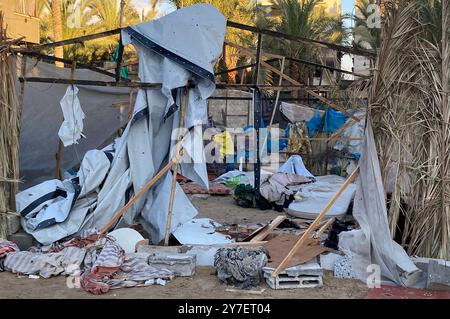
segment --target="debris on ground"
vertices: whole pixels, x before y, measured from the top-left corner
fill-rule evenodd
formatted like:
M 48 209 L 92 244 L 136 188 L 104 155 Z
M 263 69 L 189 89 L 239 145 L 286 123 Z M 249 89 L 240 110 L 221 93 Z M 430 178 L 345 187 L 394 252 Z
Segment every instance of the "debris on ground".
M 258 249 L 248 249 L 240 247 L 230 249 L 222 248 L 217 251 L 214 257 L 214 265 L 216 272 L 218 278 L 225 283 L 236 286 L 241 289 L 250 289 L 258 286 L 262 278 L 262 269 L 267 263 L 267 258 L 265 250 L 260 248 Z

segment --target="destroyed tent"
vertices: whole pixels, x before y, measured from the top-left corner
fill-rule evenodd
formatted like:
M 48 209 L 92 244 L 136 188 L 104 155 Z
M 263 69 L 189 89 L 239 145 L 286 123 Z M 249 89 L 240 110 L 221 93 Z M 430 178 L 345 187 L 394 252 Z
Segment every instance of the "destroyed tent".
M 375 271 L 375 267 L 379 267 L 382 282 L 389 282 L 408 287 L 420 285 L 421 272 L 414 264 L 401 246 L 394 241 L 390 235 L 385 197 L 385 191 L 383 186 L 378 157 L 371 124 L 368 120 L 363 145 L 363 152 L 360 162 L 360 173 L 357 183 L 353 211 L 353 215 L 361 228 L 339 234 L 339 248 L 351 257 L 351 264 L 357 278 L 368 283 Z
M 54 177 L 56 164 L 55 157 L 58 147 L 58 131 L 63 120 L 60 103 L 67 89 L 66 85 L 32 82 L 24 82 L 24 104 L 20 137 L 20 170 L 23 183 L 19 184 L 22 190 Z M 126 88 L 79 86 L 78 97 L 85 115 L 83 134 L 87 137 L 81 139 L 78 144 L 64 148 L 61 157 L 61 168 L 68 169 L 79 163 L 87 151 L 96 148 L 106 145 L 114 134 L 128 119 L 129 108 L 120 105 L 129 103 L 130 89 Z M 70 78 L 70 70 L 57 67 L 51 64 L 26 59 L 26 77 L 65 78 Z M 112 77 L 88 70 L 82 69 L 76 69 L 74 75 L 78 80 L 112 81 Z M 20 69 L 20 63 L 17 63 L 18 74 Z
M 207 121 L 206 100 L 215 90 L 213 68 L 222 51 L 226 25 L 226 19 L 211 5 L 195 5 L 174 12 L 156 20 L 123 29 L 122 36 L 124 44 L 134 44 L 139 54 L 139 78 L 144 83 L 162 83 L 162 89 L 141 89 L 138 93 L 133 115 L 122 136 L 102 150 L 90 150 L 84 158 L 76 178 L 63 181 L 48 181 L 19 193 L 16 197 L 18 209 L 22 216 L 22 227 L 42 244 L 49 244 L 86 229 L 104 227 L 118 210 L 124 206 L 130 196 L 136 193 L 167 163 L 173 152 L 172 134 L 179 124 L 179 115 L 176 111 L 181 102 L 183 88 L 189 85 L 187 112 L 185 120 L 187 129 L 201 125 Z M 152 242 L 157 243 L 164 238 L 172 176 L 168 172 L 160 181 L 132 206 L 122 218 L 123 223 L 131 224 L 138 220 L 151 236 Z M 201 136 L 196 129 L 185 135 L 182 145 L 192 161 L 181 164 L 181 174 L 206 187 L 208 183 Z M 171 228 L 172 232 L 196 215 L 197 211 L 177 183 Z M 111 163 L 105 152 L 114 155 Z

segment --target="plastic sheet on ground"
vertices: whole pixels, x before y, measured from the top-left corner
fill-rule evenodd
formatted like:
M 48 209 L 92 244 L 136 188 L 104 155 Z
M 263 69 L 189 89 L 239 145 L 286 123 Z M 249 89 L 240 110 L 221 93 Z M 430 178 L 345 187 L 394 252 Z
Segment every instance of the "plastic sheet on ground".
M 185 244 L 199 244 L 203 245 L 216 244 L 225 244 L 233 241 L 227 236 L 223 234 L 216 232 L 215 228 L 222 226 L 209 218 L 202 218 L 200 219 L 194 219 L 180 226 L 173 234 L 180 243 Z

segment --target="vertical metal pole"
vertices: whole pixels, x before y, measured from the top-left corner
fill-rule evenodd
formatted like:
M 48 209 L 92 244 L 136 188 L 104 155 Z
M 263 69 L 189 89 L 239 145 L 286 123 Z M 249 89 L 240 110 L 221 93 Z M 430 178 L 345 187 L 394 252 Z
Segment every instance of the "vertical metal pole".
M 120 31 L 118 58 L 116 68 L 116 82 L 119 82 L 121 79 L 121 75 L 122 63 L 124 48 L 122 42 L 122 34 Z M 124 0 L 121 0 L 120 5 L 119 26 L 121 28 L 123 27 L 123 23 L 125 2 Z
M 261 172 L 260 149 L 260 130 L 261 122 L 260 124 L 261 116 L 261 105 L 262 103 L 261 94 L 258 88 L 258 77 L 259 73 L 262 50 L 262 34 L 258 33 L 256 60 L 255 73 L 254 71 L 253 83 L 255 84 L 254 95 L 254 125 L 253 125 L 256 135 L 256 162 L 254 166 L 254 178 L 255 198 L 259 200 L 260 194 L 260 176 Z
M 261 122 L 260 124 L 261 116 L 261 108 L 262 100 L 261 93 L 258 88 L 254 88 L 254 128 L 256 135 L 256 162 L 254 165 L 254 178 L 255 198 L 258 199 L 260 195 L 260 177 L 261 172 L 260 149 L 260 130 Z
M 116 82 L 119 82 L 121 79 L 122 61 L 123 59 L 124 47 L 122 43 L 122 34 L 120 34 L 119 45 L 118 57 L 116 69 Z

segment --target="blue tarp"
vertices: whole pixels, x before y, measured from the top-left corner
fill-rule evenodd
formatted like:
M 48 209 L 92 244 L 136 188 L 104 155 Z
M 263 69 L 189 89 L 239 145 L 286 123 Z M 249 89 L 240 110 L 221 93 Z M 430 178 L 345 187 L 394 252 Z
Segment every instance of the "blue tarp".
M 306 124 L 308 131 L 308 135 L 310 138 L 314 136 L 316 132 L 321 132 L 323 127 L 323 123 L 322 116 L 321 117 L 320 113 L 316 112 L 312 118 L 308 121 L 307 120 Z
M 325 113 L 324 119 L 324 123 L 323 132 L 329 133 L 333 133 L 337 131 L 342 125 L 344 125 L 348 118 L 348 116 L 340 112 L 334 110 L 330 108 L 328 108 Z
M 309 137 L 312 137 L 318 132 L 334 133 L 348 120 L 348 116 L 340 112 L 333 110 L 335 109 L 327 108 L 324 117 L 321 116 L 320 113 L 316 113 L 310 120 L 306 122 Z

